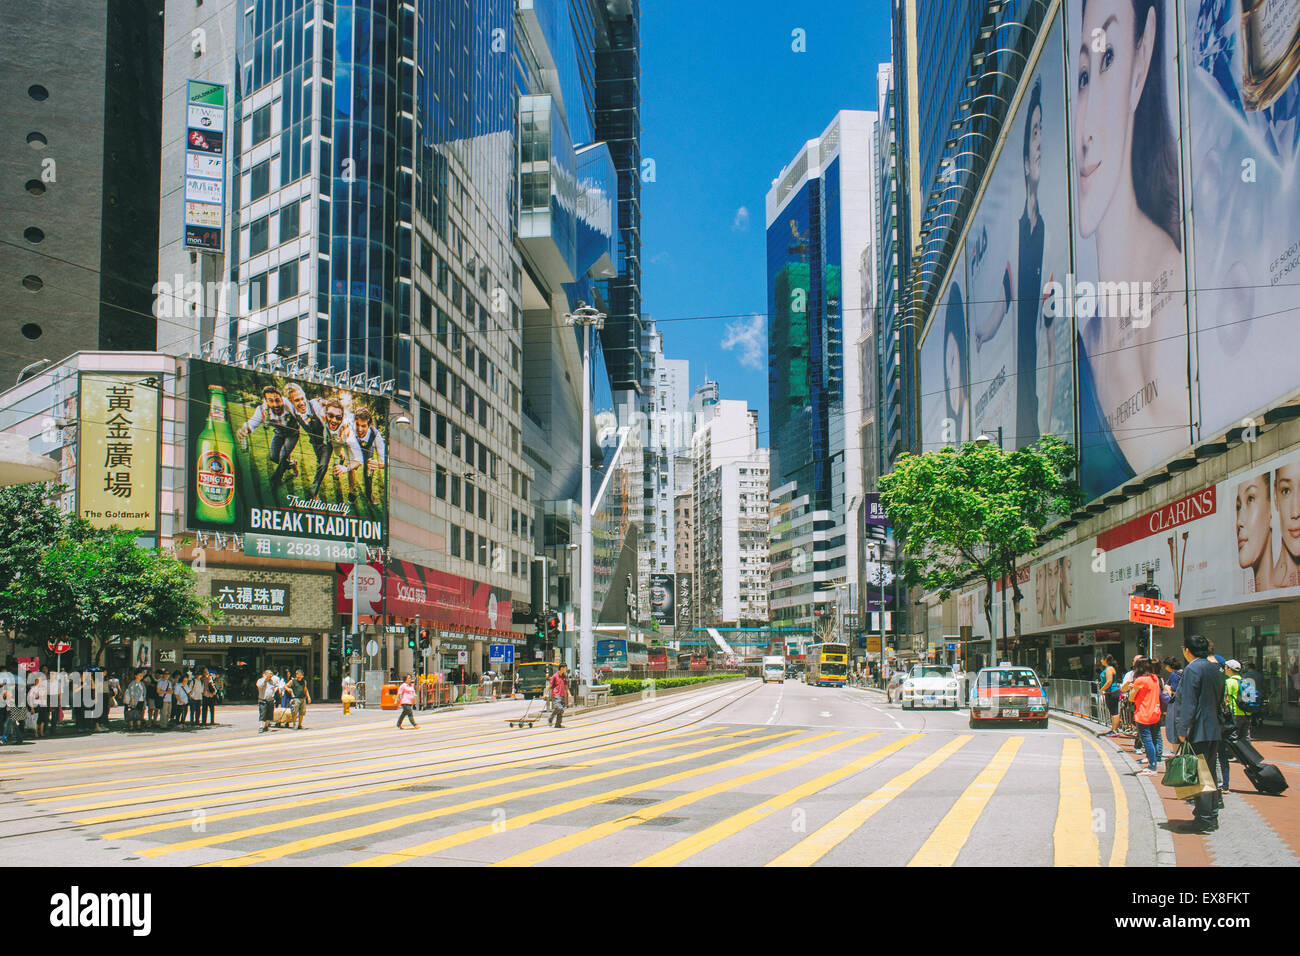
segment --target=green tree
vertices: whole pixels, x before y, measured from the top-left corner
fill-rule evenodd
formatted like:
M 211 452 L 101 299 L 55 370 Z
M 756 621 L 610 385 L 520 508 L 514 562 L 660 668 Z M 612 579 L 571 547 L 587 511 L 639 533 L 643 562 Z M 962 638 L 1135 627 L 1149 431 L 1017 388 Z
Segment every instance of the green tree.
M 880 479 L 881 498 L 903 551 L 902 571 L 905 584 L 939 592 L 943 600 L 963 582 L 977 576 L 986 583 L 984 610 L 990 634 L 995 634 L 993 623 L 993 582 L 1003 579 L 1011 582 L 1017 645 L 1021 634 L 1021 591 L 1016 573 L 1019 560 L 1062 532 L 1046 526 L 1056 518 L 1068 515 L 1082 499 L 1073 477 L 1077 459 L 1073 447 L 1055 436 L 1045 436 L 1032 446 L 1008 452 L 986 444 L 968 443 L 959 449 L 947 448 L 917 456 L 904 455 L 891 472 Z
M 21 611 L 22 604 L 11 596 L 10 590 L 16 580 L 35 574 L 46 551 L 67 534 L 71 521 L 54 502 L 65 489 L 62 485 L 42 483 L 19 485 L 0 488 L 0 625 L 7 630 L 17 630 L 16 613 Z
M 6 593 L 14 627 L 29 637 L 41 640 L 63 636 L 91 641 L 92 659 L 100 664 L 109 638 L 128 640 L 141 637 L 179 638 L 185 631 L 212 622 L 211 601 L 197 595 L 194 570 L 161 550 L 138 547 L 134 533 L 115 528 L 99 529 L 75 519 L 67 524 L 66 533 L 46 550 L 34 567 L 11 584 Z

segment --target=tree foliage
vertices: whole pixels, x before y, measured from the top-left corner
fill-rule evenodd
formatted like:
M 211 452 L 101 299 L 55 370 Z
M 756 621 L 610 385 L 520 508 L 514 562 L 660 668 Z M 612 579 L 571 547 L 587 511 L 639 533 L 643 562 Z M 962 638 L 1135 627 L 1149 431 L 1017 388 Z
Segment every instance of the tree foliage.
M 141 637 L 179 638 L 187 630 L 212 622 L 211 601 L 198 596 L 194 570 L 161 550 L 138 547 L 134 533 L 115 528 L 99 529 L 82 520 L 68 516 L 50 504 L 51 486 L 22 486 L 0 489 L 0 611 L 5 626 L 39 643 L 58 636 L 91 641 L 92 656 L 98 663 L 109 638 L 128 640 Z
M 943 599 L 972 576 L 985 580 L 985 615 L 992 634 L 992 598 L 994 581 L 1005 578 L 1012 582 L 1017 639 L 1020 633 L 1020 603 L 1022 595 L 1016 573 L 1017 562 L 1060 533 L 1046 528 L 1056 518 L 1068 515 L 1081 501 L 1081 492 L 1072 477 L 1076 463 L 1074 447 L 1054 436 L 1045 436 L 1034 445 L 1006 453 L 994 446 L 968 443 L 957 449 L 949 447 L 917 456 L 905 455 L 897 462 L 893 471 L 880 479 L 881 499 L 900 542 L 904 582 L 940 593 Z

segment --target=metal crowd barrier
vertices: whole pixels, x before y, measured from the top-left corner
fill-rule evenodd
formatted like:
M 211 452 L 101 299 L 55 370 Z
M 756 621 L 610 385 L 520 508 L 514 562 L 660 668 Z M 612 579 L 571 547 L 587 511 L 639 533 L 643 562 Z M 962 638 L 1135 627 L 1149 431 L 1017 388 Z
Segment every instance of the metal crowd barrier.
M 1050 708 L 1056 710 L 1094 721 L 1104 726 L 1109 724 L 1109 717 L 1104 697 L 1099 691 L 1098 683 L 1094 681 L 1050 678 L 1045 685 Z

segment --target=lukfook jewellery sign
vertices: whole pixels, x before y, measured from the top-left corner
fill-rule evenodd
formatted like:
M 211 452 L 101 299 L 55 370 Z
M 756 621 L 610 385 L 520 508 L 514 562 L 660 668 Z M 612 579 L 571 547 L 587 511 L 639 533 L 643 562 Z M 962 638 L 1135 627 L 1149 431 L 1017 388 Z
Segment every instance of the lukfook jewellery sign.
M 243 580 L 215 579 L 211 582 L 211 592 L 219 609 L 225 613 L 288 617 L 290 611 L 290 589 L 287 584 L 258 582 Z

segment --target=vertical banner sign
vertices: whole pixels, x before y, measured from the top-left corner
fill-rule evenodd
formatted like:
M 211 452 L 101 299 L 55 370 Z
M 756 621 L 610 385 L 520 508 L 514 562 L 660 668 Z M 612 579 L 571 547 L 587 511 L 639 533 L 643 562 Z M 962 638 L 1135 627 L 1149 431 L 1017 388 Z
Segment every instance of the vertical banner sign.
M 187 85 L 184 211 L 184 247 L 219 252 L 224 250 L 225 210 L 224 198 L 225 180 L 226 86 L 190 80 Z
M 147 373 L 87 373 L 79 376 L 79 440 L 77 478 L 77 514 L 99 528 L 113 527 L 157 534 L 159 495 L 160 391 L 158 385 L 146 384 Z
M 675 599 L 675 626 L 686 629 L 690 629 L 694 625 L 693 600 L 693 573 L 680 572 L 675 575 L 675 586 L 676 590 Z
M 675 594 L 675 574 L 656 574 L 650 576 L 650 593 L 651 617 L 661 626 L 674 626 L 676 605 Z

